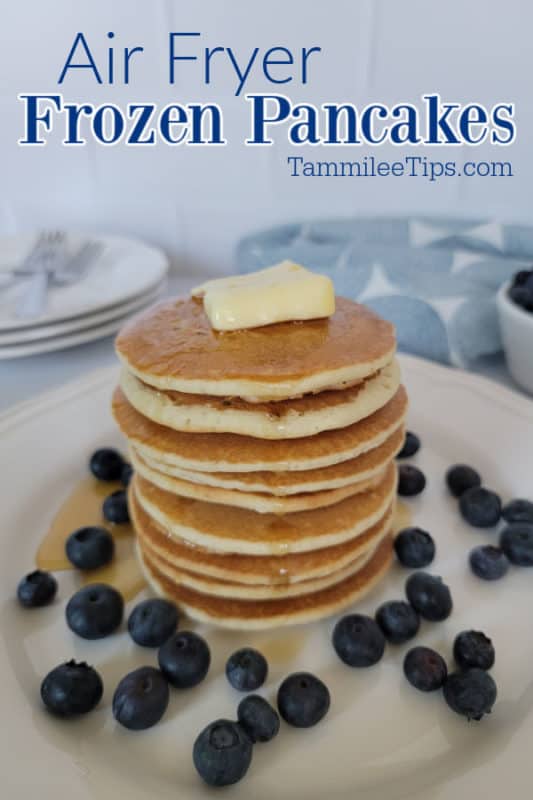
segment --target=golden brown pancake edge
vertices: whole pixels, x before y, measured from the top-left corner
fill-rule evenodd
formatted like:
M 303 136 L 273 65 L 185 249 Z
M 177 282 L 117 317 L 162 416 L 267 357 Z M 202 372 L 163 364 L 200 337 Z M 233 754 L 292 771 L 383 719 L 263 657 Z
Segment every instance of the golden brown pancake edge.
M 388 537 L 383 540 L 368 563 L 354 575 L 327 589 L 293 598 L 261 601 L 228 600 L 218 597 L 214 598 L 173 584 L 160 573 L 145 553 L 139 552 L 141 565 L 148 581 L 155 591 L 173 601 L 193 619 L 233 629 L 261 629 L 309 622 L 329 616 L 347 608 L 369 591 L 384 577 L 392 562 L 392 539 Z
M 222 332 L 213 330 L 204 311 L 202 302 L 192 298 L 179 298 L 159 303 L 126 324 L 117 337 L 115 345 L 119 358 L 134 374 L 155 387 L 195 392 L 195 387 L 204 386 L 202 393 L 228 395 L 227 384 L 241 382 L 246 387 L 244 396 L 250 394 L 248 388 L 255 386 L 258 392 L 275 392 L 276 397 L 282 397 L 284 384 L 292 388 L 309 379 L 314 385 L 314 391 L 324 389 L 346 373 L 346 380 L 364 377 L 389 362 L 395 351 L 394 327 L 369 309 L 346 298 L 338 297 L 333 317 L 302 322 L 287 322 L 245 330 Z
M 303 469 L 326 466 L 346 460 L 372 448 L 376 440 L 380 444 L 403 423 L 407 410 L 407 397 L 404 387 L 400 386 L 393 398 L 383 407 L 369 416 L 343 429 L 327 430 L 312 436 L 287 440 L 265 440 L 232 433 L 194 433 L 177 431 L 155 422 L 140 414 L 129 402 L 120 388 L 116 389 L 113 396 L 113 415 L 123 434 L 138 447 L 145 448 L 157 458 L 203 471 L 254 471 L 260 469 Z
M 281 580 L 291 582 L 324 576 L 333 568 L 342 568 L 376 546 L 393 524 L 393 506 L 388 508 L 381 519 L 356 538 L 335 546 L 318 550 L 280 555 L 246 555 L 208 550 L 168 535 L 143 509 L 135 496 L 134 492 L 130 487 L 129 498 L 132 521 L 137 535 L 142 543 L 147 540 L 165 557 L 178 566 L 223 580 L 231 580 L 237 573 L 240 583 L 271 583 Z

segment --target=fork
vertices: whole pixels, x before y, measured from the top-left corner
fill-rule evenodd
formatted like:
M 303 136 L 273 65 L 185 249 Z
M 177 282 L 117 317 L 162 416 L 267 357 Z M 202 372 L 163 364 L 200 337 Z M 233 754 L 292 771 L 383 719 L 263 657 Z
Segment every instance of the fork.
M 66 286 L 74 283 L 82 279 L 87 273 L 91 265 L 98 259 L 104 248 L 100 242 L 89 241 L 82 245 L 81 247 L 62 268 L 56 268 L 51 271 L 50 279 L 52 284 L 58 286 Z
M 37 316 L 42 313 L 46 300 L 48 284 L 59 287 L 65 287 L 73 284 L 83 279 L 88 272 L 91 266 L 98 258 L 104 248 L 102 243 L 90 241 L 82 245 L 74 255 L 67 259 L 65 254 L 57 254 L 55 260 L 44 260 L 41 264 L 39 271 L 32 279 L 32 283 L 17 310 L 17 316 L 22 316 L 26 318 Z M 30 275 L 36 271 L 16 270 L 19 278 L 23 275 Z
M 60 231 L 40 232 L 35 240 L 33 245 L 21 263 L 16 267 L 6 270 L 2 270 L 0 276 L 18 276 L 25 277 L 30 276 L 35 273 L 42 255 L 46 252 L 50 245 L 57 246 L 63 244 L 66 235 Z M 11 282 L 2 284 L 2 288 L 12 284 L 15 281 L 9 281 Z
M 20 318 L 29 318 L 37 316 L 42 312 L 45 303 L 51 267 L 60 257 L 65 258 L 63 245 L 66 235 L 61 231 L 50 231 L 41 233 L 30 253 L 23 263 L 22 268 L 30 277 L 31 281 L 24 295 L 17 305 L 15 315 Z
M 98 242 L 90 242 L 85 243 L 65 264 L 50 268 L 46 268 L 49 273 L 51 283 L 58 286 L 70 284 L 84 277 L 91 263 L 96 260 L 104 249 L 104 245 Z M 31 277 L 37 270 L 31 267 L 29 256 L 20 266 L 4 272 L 4 274 L 11 276 L 11 280 L 0 285 L 0 289 L 10 288 L 14 284 L 24 278 Z

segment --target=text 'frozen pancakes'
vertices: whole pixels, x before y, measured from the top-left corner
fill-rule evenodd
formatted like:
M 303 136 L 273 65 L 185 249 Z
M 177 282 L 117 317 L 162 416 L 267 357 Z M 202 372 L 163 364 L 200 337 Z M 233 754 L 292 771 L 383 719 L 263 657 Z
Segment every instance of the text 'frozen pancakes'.
M 168 596 L 193 618 L 230 628 L 257 629 L 318 619 L 351 605 L 382 578 L 391 562 L 391 535 L 396 494 L 395 456 L 403 445 L 407 399 L 396 360 L 394 328 L 365 307 L 334 295 L 329 280 L 287 262 L 259 273 L 205 284 L 190 298 L 162 302 L 128 324 L 117 337 L 116 348 L 124 369 L 113 399 L 113 415 L 129 443 L 135 474 L 130 487 L 130 511 L 137 538 L 137 553 L 148 582 L 157 593 Z

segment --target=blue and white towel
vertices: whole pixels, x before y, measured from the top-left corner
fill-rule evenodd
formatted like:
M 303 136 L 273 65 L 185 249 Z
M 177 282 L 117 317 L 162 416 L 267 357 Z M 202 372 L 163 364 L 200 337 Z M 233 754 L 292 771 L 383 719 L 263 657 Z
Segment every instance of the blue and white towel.
M 488 359 L 502 354 L 495 299 L 499 287 L 517 271 L 533 263 L 533 228 L 500 224 L 491 221 L 419 218 L 356 218 L 318 221 L 280 226 L 248 236 L 238 244 L 237 262 L 240 273 L 254 271 L 287 258 L 328 275 L 333 279 L 337 293 L 360 300 L 394 323 L 397 328 L 399 349 L 440 362 L 476 370 Z

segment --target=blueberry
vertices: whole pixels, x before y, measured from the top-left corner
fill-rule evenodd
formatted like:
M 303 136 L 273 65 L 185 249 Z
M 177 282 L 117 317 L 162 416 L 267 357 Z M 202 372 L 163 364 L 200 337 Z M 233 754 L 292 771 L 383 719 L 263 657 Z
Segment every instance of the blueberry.
M 57 582 L 53 575 L 45 571 L 35 570 L 22 578 L 17 587 L 17 596 L 20 604 L 27 608 L 44 606 L 50 603 L 54 598 L 57 591 Z
M 495 660 L 495 651 L 492 642 L 484 633 L 472 630 L 464 631 L 457 635 L 454 644 L 454 657 L 458 665 L 462 669 L 477 668 L 485 670 L 489 670 L 494 664 Z
M 521 286 L 527 283 L 533 276 L 533 270 L 520 270 L 513 276 L 512 285 L 515 286 Z
M 134 471 L 132 466 L 128 463 L 124 463 L 121 472 L 120 477 L 120 481 L 124 487 L 128 487 L 130 483 Z
M 501 515 L 504 520 L 509 523 L 520 522 L 526 522 L 533 523 L 533 503 L 524 499 L 517 499 L 513 500 L 503 507 Z
M 160 648 L 158 654 L 159 667 L 169 682 L 176 688 L 191 688 L 200 683 L 205 677 L 209 669 L 211 659 L 209 647 L 203 638 L 194 633 L 186 631 L 171 636 Z
M 262 686 L 266 679 L 268 671 L 268 663 L 261 653 L 251 648 L 243 648 L 233 653 L 226 662 L 226 675 L 230 684 L 236 689 L 240 691 L 253 691 Z
M 280 725 L 280 720 L 278 715 L 274 708 L 262 697 L 258 695 L 249 695 L 240 702 L 237 711 L 237 715 L 239 723 L 245 730 L 252 742 L 268 742 L 277 735 Z
M 352 667 L 366 667 L 374 665 L 382 658 L 385 648 L 385 638 L 380 628 L 372 618 L 358 614 L 351 614 L 340 619 L 335 626 L 332 638 L 334 649 L 341 660 L 346 664 Z
M 97 671 L 84 662 L 78 663 L 73 659 L 68 662 L 60 665 L 47 674 L 42 683 L 40 691 L 42 700 L 47 709 L 58 716 L 67 717 L 89 712 L 100 702 L 103 692 L 103 686 L 101 678 Z
M 130 521 L 127 499 L 127 496 L 125 490 L 119 490 L 109 495 L 104 501 L 102 510 L 104 518 L 109 522 L 117 524 L 122 524 Z
M 143 730 L 154 726 L 163 716 L 167 708 L 169 700 L 169 688 L 166 679 L 158 669 L 150 666 L 145 666 L 132 671 L 121 680 L 114 693 L 112 703 L 113 716 L 123 726 L 131 730 Z
M 219 719 L 207 726 L 198 736 L 193 746 L 193 762 L 201 778 L 210 786 L 224 786 L 234 784 L 243 778 L 251 764 L 253 746 L 249 737 L 242 726 L 236 722 L 223 719 Z
M 407 603 L 403 601 L 388 601 L 381 605 L 376 612 L 376 620 L 386 639 L 393 644 L 400 644 L 414 637 L 418 632 L 420 625 L 420 621 L 418 613 Z
M 501 501 L 498 495 L 487 489 L 480 487 L 474 487 L 466 490 L 460 497 L 459 502 L 459 508 L 463 517 L 470 525 L 483 528 L 495 526 L 499 521 L 501 513 Z
M 489 545 L 475 547 L 470 553 L 469 561 L 472 572 L 481 579 L 490 581 L 502 578 L 508 572 L 509 564 L 507 557 L 500 548 Z
M 484 715 L 490 713 L 497 696 L 497 687 L 490 674 L 480 669 L 475 668 L 462 672 L 457 672 L 450 674 L 444 684 L 444 697 L 450 708 L 457 713 L 464 716 L 469 720 L 481 720 Z
M 398 494 L 402 496 L 414 496 L 420 494 L 424 489 L 426 485 L 426 479 L 422 471 L 413 465 L 401 465 L 399 468 Z
M 504 528 L 500 537 L 500 546 L 511 563 L 518 566 L 533 566 L 533 523 L 513 523 Z
M 424 619 L 431 621 L 442 621 L 450 615 L 453 606 L 450 590 L 441 578 L 422 571 L 411 574 L 406 583 L 406 594 L 410 604 Z
M 412 432 L 406 430 L 405 438 L 403 446 L 401 450 L 396 457 L 399 459 L 408 458 L 413 456 L 417 453 L 421 446 L 421 442 L 418 436 Z
M 428 565 L 433 561 L 435 554 L 435 544 L 433 539 L 427 531 L 417 527 L 410 527 L 402 530 L 398 533 L 394 541 L 394 548 L 399 561 L 403 565 L 410 568 L 420 568 Z
M 90 459 L 89 466 L 91 472 L 98 480 L 105 481 L 115 481 L 120 479 L 121 474 L 124 463 L 123 459 L 119 452 L 111 448 L 102 448 L 94 452 Z
M 533 310 L 533 291 L 526 285 L 511 287 L 508 293 L 510 298 L 515 304 L 528 311 Z
M 450 491 L 454 497 L 459 498 L 466 490 L 481 486 L 481 477 L 477 471 L 471 467 L 463 464 L 458 464 L 449 468 L 446 474 L 446 482 Z
M 124 602 L 120 593 L 112 587 L 105 584 L 91 584 L 77 591 L 68 602 L 66 609 L 66 619 L 68 627 L 80 637 L 91 640 L 103 638 L 110 634 L 118 628 L 122 620 L 124 607 Z
M 403 666 L 405 675 L 408 681 L 413 686 L 421 691 L 428 692 L 434 691 L 442 687 L 447 676 L 447 667 L 445 662 L 441 655 L 433 649 L 426 647 L 415 647 L 408 651 L 405 657 Z
M 67 557 L 74 566 L 80 569 L 89 570 L 95 569 L 103 566 L 112 560 L 114 553 L 114 541 L 112 536 L 105 528 L 93 526 L 81 528 L 75 531 L 68 537 L 65 548 Z
M 330 694 L 328 688 L 320 679 L 309 673 L 301 672 L 291 674 L 283 681 L 278 690 L 277 699 L 278 708 L 281 715 L 286 722 L 294 727 L 305 728 L 313 726 L 319 722 L 326 714 L 330 705 Z
M 178 613 L 175 604 L 162 598 L 155 598 L 143 601 L 133 608 L 128 620 L 128 630 L 134 642 L 140 646 L 149 647 L 159 647 L 175 632 L 178 622 Z

